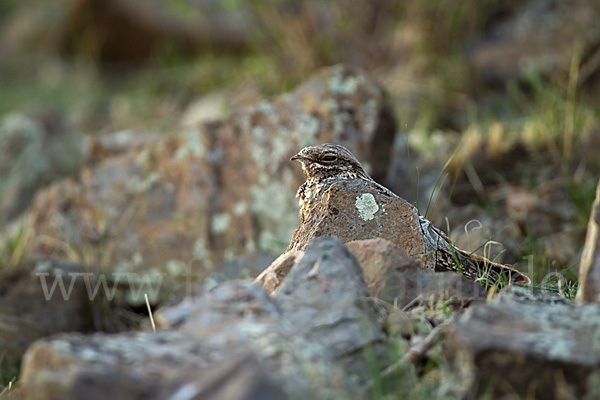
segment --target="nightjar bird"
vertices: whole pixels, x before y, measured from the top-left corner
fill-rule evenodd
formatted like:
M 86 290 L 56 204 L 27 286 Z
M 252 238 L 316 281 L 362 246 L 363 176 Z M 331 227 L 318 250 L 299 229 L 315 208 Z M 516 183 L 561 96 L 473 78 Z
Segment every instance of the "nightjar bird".
M 373 180 L 366 172 L 355 156 L 346 148 L 340 145 L 328 143 L 316 146 L 305 147 L 290 159 L 301 163 L 306 180 L 300 187 L 296 195 L 299 199 L 300 217 L 303 225 L 314 223 L 315 210 L 323 199 L 325 192 L 333 185 L 340 182 L 360 180 L 371 190 L 385 197 L 400 200 L 416 214 L 414 226 L 406 226 L 406 229 L 418 230 L 417 235 L 422 241 L 422 247 L 427 254 L 431 253 L 435 271 L 452 271 L 459 272 L 473 280 L 485 279 L 490 285 L 498 281 L 500 276 L 507 276 L 510 282 L 529 285 L 530 281 L 527 276 L 512 268 L 501 264 L 495 263 L 485 258 L 456 248 L 445 234 L 437 228 L 428 220 L 419 214 L 417 209 L 388 189 Z

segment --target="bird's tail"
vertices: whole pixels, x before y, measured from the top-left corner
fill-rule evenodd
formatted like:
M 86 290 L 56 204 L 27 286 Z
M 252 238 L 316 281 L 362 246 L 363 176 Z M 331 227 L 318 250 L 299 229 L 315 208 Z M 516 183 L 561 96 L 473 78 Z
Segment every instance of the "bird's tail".
M 428 222 L 427 230 L 431 236 L 437 237 L 434 241 L 433 247 L 435 247 L 435 271 L 451 271 L 458 272 L 471 279 L 485 283 L 488 288 L 494 285 L 505 286 L 509 284 L 529 285 L 531 281 L 527 276 L 514 268 L 509 266 L 493 262 L 486 258 L 460 249 L 455 247 L 444 233 Z
M 486 287 L 491 287 L 495 285 L 504 286 L 508 284 L 516 284 L 527 285 L 531 283 L 530 279 L 525 275 L 519 271 L 509 266 L 493 262 L 483 257 L 461 250 L 450 245 L 448 250 L 439 248 L 436 253 L 436 270 L 441 271 L 446 271 L 446 270 L 458 272 L 471 279 L 484 282 Z

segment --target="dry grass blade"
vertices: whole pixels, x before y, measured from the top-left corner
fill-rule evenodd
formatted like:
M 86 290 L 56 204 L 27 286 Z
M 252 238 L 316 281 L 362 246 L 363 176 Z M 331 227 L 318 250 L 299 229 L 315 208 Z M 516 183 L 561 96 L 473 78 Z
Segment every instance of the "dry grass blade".
M 144 296 L 147 307 L 152 328 L 154 332 L 156 332 L 156 328 L 151 307 L 149 303 L 148 296 L 146 292 L 144 295 Z

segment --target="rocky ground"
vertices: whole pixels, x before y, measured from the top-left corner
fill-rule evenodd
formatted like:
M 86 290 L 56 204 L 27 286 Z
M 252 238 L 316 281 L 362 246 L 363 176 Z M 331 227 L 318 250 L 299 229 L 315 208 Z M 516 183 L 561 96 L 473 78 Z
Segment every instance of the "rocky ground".
M 600 238 L 600 165 L 597 154 L 600 143 L 598 2 L 514 1 L 477 7 L 467 0 L 463 7 L 363 2 L 352 11 L 350 26 L 340 15 L 344 2 L 264 7 L 239 5 L 226 9 L 209 1 L 175 5 L 157 0 L 150 6 L 116 0 L 99 9 L 94 1 L 57 2 L 52 11 L 33 0 L 0 6 L 1 51 L 9 56 L 0 61 L 0 283 L 0 395 L 15 399 L 412 398 L 488 398 L 593 399 L 600 396 Z M 305 176 L 289 159 L 301 147 L 326 142 L 340 143 L 351 150 L 374 178 L 408 201 L 386 202 L 372 195 L 376 208 L 361 209 L 356 201 L 365 188 L 357 187 L 328 204 L 314 229 L 301 229 L 295 193 Z M 433 272 L 425 268 L 430 260 L 412 226 L 412 203 L 462 249 L 515 267 L 533 280 L 532 286 L 491 285 L 451 272 Z

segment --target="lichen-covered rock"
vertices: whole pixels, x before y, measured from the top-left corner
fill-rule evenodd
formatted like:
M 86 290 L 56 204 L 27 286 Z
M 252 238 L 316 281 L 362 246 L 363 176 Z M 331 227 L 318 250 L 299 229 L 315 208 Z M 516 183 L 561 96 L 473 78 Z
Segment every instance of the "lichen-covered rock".
M 295 231 L 287 250 L 303 250 L 314 237 L 327 236 L 337 236 L 344 242 L 356 240 L 382 238 L 388 240 L 410 255 L 424 255 L 426 248 L 425 240 L 419 222 L 418 210 L 403 199 L 380 194 L 376 187 L 363 180 L 353 180 L 334 183 L 323 195 L 323 199 L 313 211 L 311 222 L 303 224 Z
M 590 218 L 588 223 L 587 234 L 583 253 L 581 259 L 579 282 L 579 287 L 577 296 L 578 300 L 586 302 L 600 302 L 600 182 L 599 180 L 596 192 L 596 197 L 593 203 Z
M 77 181 L 61 181 L 37 195 L 32 214 L 32 233 L 35 238 L 45 237 L 38 242 L 37 251 L 45 255 L 64 255 L 66 248 L 90 258 L 82 262 L 123 272 L 139 272 L 168 273 L 173 280 L 189 271 L 208 270 L 241 255 L 258 251 L 275 255 L 281 253 L 298 222 L 298 206 L 294 195 L 303 178 L 289 163 L 289 157 L 305 145 L 323 142 L 338 142 L 350 147 L 369 165 L 374 176 L 385 176 L 395 129 L 394 116 L 383 91 L 374 79 L 358 69 L 341 65 L 326 69 L 293 92 L 234 114 L 228 119 L 186 129 L 175 135 L 143 145 L 110 157 L 94 159 L 95 163 L 85 168 Z
M 29 206 L 36 191 L 53 180 L 62 176 L 72 175 L 76 172 L 82 157 L 82 153 L 79 136 L 71 130 L 67 129 L 61 115 L 47 113 L 31 117 L 19 114 L 12 114 L 5 117 L 0 121 L 0 223 L 5 223 L 15 218 Z
M 3 367 L 17 365 L 31 343 L 40 338 L 62 332 L 87 331 L 92 328 L 92 320 L 84 273 L 80 265 L 54 260 L 39 260 L 25 263 L 0 274 L 0 351 Z
M 300 260 L 292 269 L 275 295 L 274 298 L 297 334 L 321 345 L 332 359 L 344 362 L 349 371 L 364 378 L 368 378 L 369 370 L 363 353 L 366 348 L 371 350 L 381 369 L 391 362 L 389 350 L 381 327 L 377 322 L 377 314 L 368 299 L 370 295 L 363 277 L 362 269 L 356 258 L 338 238 L 316 238 L 309 246 Z
M 298 332 L 291 320 L 298 320 L 267 295 L 259 285 L 237 281 L 230 281 L 205 293 L 202 297 L 188 299 L 177 305 L 161 309 L 155 313 L 158 331 L 121 334 L 65 335 L 39 341 L 32 345 L 24 358 L 20 381 L 29 398 L 43 399 L 112 398 L 139 398 L 160 399 L 175 398 L 177 393 L 191 391 L 206 394 L 201 382 L 223 382 L 224 387 L 232 387 L 237 383 L 248 385 L 240 388 L 243 392 L 253 392 L 253 380 L 239 378 L 251 373 L 248 364 L 257 370 L 253 376 L 261 383 L 260 393 L 273 390 L 280 394 L 282 388 L 291 398 L 333 398 L 348 397 L 351 391 L 359 390 L 350 376 L 334 362 L 341 349 L 348 351 L 353 347 L 344 341 L 345 336 L 341 332 L 338 341 L 324 343 L 304 331 Z M 319 319 L 304 322 L 315 332 L 319 329 L 339 332 L 349 325 L 318 326 Z M 353 300 L 352 295 L 339 299 L 342 310 L 353 306 L 346 301 Z M 322 314 L 329 315 L 330 304 L 321 304 Z
M 474 399 L 486 394 L 496 398 L 511 396 L 550 399 L 566 398 L 559 394 L 567 393 L 573 398 L 583 398 L 591 382 L 592 373 L 600 368 L 600 309 L 594 305 L 587 305 L 565 300 L 531 300 L 518 294 L 522 291 L 516 289 L 514 294 L 508 293 L 486 305 L 477 305 L 468 309 L 463 315 L 459 316 L 445 344 L 447 356 L 456 376 L 455 381 L 465 385 L 465 398 Z

